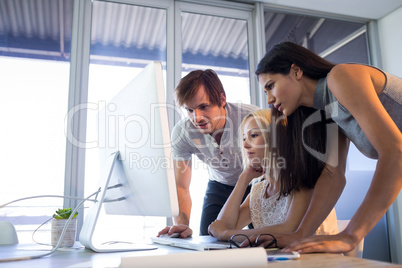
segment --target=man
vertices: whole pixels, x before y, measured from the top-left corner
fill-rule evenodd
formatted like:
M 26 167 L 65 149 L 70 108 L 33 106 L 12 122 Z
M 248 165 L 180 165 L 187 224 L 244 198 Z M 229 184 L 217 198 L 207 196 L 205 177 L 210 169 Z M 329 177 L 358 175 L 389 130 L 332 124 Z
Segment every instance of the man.
M 172 148 L 179 205 L 179 215 L 174 219 L 175 225 L 171 227 L 165 227 L 158 235 L 165 234 L 180 233 L 180 237 L 187 237 L 192 235 L 192 231 L 189 226 L 191 207 L 191 198 L 189 190 L 191 178 L 191 159 L 193 153 L 208 166 L 209 181 L 204 199 L 200 228 L 200 235 L 208 235 L 208 225 L 215 220 L 220 211 L 233 189 L 242 170 L 242 158 L 238 138 L 238 129 L 244 117 L 259 108 L 251 105 L 227 103 L 224 89 L 216 73 L 209 69 L 204 71 L 200 70 L 192 71 L 182 79 L 176 89 L 176 99 L 179 105 L 187 111 L 188 116 L 176 124 L 172 132 Z

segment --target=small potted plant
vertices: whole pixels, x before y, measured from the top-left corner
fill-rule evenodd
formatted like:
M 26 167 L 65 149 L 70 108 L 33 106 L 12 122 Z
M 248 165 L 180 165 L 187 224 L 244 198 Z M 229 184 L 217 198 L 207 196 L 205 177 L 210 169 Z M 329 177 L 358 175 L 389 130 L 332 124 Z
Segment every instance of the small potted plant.
M 68 208 L 64 209 L 58 209 L 53 216 L 51 223 L 51 245 L 56 246 L 59 240 L 63 230 L 72 212 L 72 208 Z M 76 212 L 69 223 L 67 229 L 61 242 L 60 247 L 72 247 L 74 244 L 76 239 L 77 221 L 76 216 L 79 214 Z

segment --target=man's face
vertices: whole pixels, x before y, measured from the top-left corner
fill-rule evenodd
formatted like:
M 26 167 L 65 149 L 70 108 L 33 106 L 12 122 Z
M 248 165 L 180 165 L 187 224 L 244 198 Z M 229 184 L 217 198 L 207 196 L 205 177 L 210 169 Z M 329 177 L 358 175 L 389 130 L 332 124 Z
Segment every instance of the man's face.
M 193 124 L 201 133 L 206 134 L 212 134 L 218 130 L 223 129 L 225 125 L 226 119 L 226 111 L 224 107 L 226 103 L 225 97 L 221 94 L 221 107 L 214 105 L 210 104 L 208 97 L 205 91 L 204 86 L 201 86 L 198 90 L 194 97 L 183 105 L 187 112 L 190 119 Z

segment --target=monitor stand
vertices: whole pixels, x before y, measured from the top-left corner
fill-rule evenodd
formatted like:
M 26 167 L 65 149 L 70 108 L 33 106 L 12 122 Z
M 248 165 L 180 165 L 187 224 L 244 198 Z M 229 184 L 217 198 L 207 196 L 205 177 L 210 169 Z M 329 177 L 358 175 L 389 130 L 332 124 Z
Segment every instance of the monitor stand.
M 97 244 L 93 241 L 93 237 L 98 218 L 103 204 L 105 200 L 107 190 L 110 186 L 110 182 L 114 182 L 119 181 L 118 178 L 126 177 L 125 175 L 121 160 L 119 159 L 120 153 L 116 151 L 107 158 L 106 166 L 106 170 L 108 170 L 107 176 L 104 182 L 104 186 L 101 191 L 101 195 L 100 200 L 93 205 L 89 210 L 84 222 L 79 238 L 81 244 L 90 249 L 96 252 L 113 252 L 130 251 L 149 250 L 158 249 L 154 245 L 142 244 L 126 242 L 118 242 L 114 241 L 103 243 Z

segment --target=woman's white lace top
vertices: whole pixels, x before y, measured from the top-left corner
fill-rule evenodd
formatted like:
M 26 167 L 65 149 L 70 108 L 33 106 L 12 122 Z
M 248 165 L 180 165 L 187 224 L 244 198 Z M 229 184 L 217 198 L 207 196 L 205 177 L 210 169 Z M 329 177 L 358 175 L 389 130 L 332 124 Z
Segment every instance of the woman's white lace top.
M 285 196 L 281 196 L 278 200 L 279 193 L 269 197 L 268 198 L 264 197 L 266 191 L 269 184 L 269 180 L 264 180 L 253 185 L 250 194 L 250 212 L 252 223 L 255 228 L 280 224 L 286 221 L 293 196 L 292 194 Z M 316 234 L 333 234 L 338 233 L 336 214 L 334 208 L 327 218 L 316 231 Z

